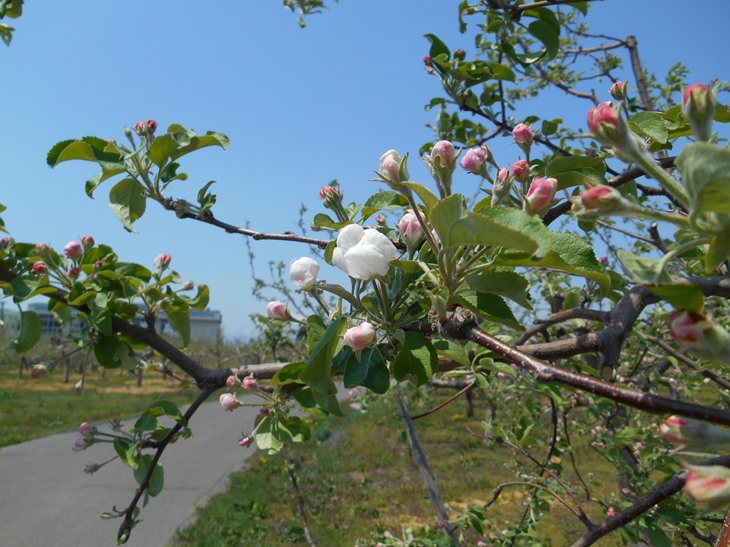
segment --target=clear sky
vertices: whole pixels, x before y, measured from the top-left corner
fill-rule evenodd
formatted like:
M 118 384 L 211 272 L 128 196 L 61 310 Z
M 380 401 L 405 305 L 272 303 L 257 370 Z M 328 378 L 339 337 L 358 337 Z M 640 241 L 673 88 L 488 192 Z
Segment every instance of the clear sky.
M 229 134 L 231 145 L 227 152 L 213 147 L 184 158 L 182 168 L 191 178 L 172 187 L 173 195 L 193 201 L 197 189 L 211 179 L 220 202 L 213 211 L 220 220 L 265 231 L 295 230 L 301 203 L 309 207 L 308 219 L 320 210 L 318 188 L 335 178 L 343 185 L 346 201 L 361 201 L 379 188 L 371 179 L 381 153 L 390 148 L 413 154 L 433 136 L 423 124 L 434 117 L 422 107 L 441 92 L 436 80 L 425 73 L 421 58 L 429 51 L 424 33 L 436 34 L 451 48 L 472 49 L 472 39 L 458 33 L 457 0 L 342 0 L 323 14 L 309 17 L 307 29 L 299 29 L 296 16 L 283 9 L 279 0 L 260 0 L 204 2 L 187 0 L 129 0 L 125 2 L 27 0 L 22 19 L 9 21 L 17 29 L 11 47 L 0 45 L 2 128 L 0 140 L 3 216 L 11 235 L 21 241 L 45 241 L 57 248 L 86 234 L 113 246 L 122 259 L 148 265 L 161 252 L 171 253 L 174 267 L 184 278 L 211 285 L 211 308 L 222 311 L 226 337 L 250 334 L 249 312 L 264 310 L 252 297 L 250 272 L 243 239 L 189 220 L 181 221 L 152 203 L 137 226 L 138 234 L 127 234 L 106 204 L 109 185 L 100 187 L 93 201 L 84 195 L 84 182 L 98 171 L 93 164 L 74 162 L 48 169 L 44 155 L 59 140 L 91 135 L 123 141 L 122 128 L 144 119 L 154 118 L 164 128 L 174 121 L 201 133 L 213 129 Z M 622 37 L 636 34 L 644 64 L 662 77 L 676 60 L 690 67 L 690 81 L 728 80 L 730 2 L 725 1 L 645 0 L 610 0 L 594 4 L 589 20 L 592 30 Z M 269 260 L 289 261 L 306 253 L 306 247 L 292 243 L 253 242 L 260 274 Z M 558 116 L 583 122 L 587 106 L 578 110 L 559 101 L 544 106 Z M 455 180 L 455 190 L 470 194 L 477 181 L 462 174 Z M 428 183 L 426 168 L 411 160 L 412 179 Z M 324 265 L 320 277 L 341 279 L 334 269 Z

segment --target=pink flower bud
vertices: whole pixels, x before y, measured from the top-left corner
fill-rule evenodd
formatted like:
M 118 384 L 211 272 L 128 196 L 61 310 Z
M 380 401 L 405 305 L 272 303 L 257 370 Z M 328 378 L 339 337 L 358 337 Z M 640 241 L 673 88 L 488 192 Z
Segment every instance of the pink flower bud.
M 685 490 L 691 497 L 697 501 L 707 503 L 713 506 L 724 504 L 730 501 L 730 469 L 723 466 L 693 466 L 687 465 L 689 472 L 686 478 L 685 485 Z
M 83 436 L 92 436 L 96 434 L 99 430 L 90 422 L 82 422 L 78 429 L 79 434 Z
M 236 375 L 231 375 L 227 377 L 226 381 L 226 385 L 228 388 L 232 388 L 238 385 L 239 381 Z
M 86 465 L 84 469 L 84 473 L 92 475 L 99 470 L 102 466 L 101 464 L 91 463 Z
M 416 215 L 412 209 L 408 209 L 398 224 L 399 228 L 401 231 L 405 240 L 409 245 L 414 246 L 418 244 L 423 237 L 423 229 Z
M 497 176 L 497 181 L 501 183 L 505 183 L 508 179 L 509 175 L 509 171 L 505 166 L 498 171 Z
M 620 192 L 612 187 L 601 185 L 597 185 L 588 189 L 581 195 L 580 200 L 582 205 L 586 211 L 592 213 L 596 212 L 609 213 L 619 213 L 632 207 L 631 203 L 621 196 Z
M 617 81 L 612 84 L 609 90 L 610 95 L 617 100 L 622 100 L 626 98 L 626 90 L 628 82 L 619 82 Z
M 94 263 L 94 268 L 97 270 L 101 269 L 103 266 L 103 261 L 101 260 L 96 260 Z
M 261 407 L 259 410 L 259 415 L 265 416 L 269 415 L 270 411 L 269 408 L 265 407 Z
M 500 204 L 509 193 L 513 183 L 513 180 L 511 179 L 509 170 L 505 167 L 498 170 L 496 179 L 493 185 L 492 200 L 492 206 L 496 206 Z
M 614 506 L 609 506 L 608 510 L 607 511 L 607 516 L 610 518 L 612 518 L 616 516 L 617 514 L 616 510 Z
M 49 251 L 49 245 L 46 243 L 38 243 L 35 245 L 35 249 L 38 253 L 42 254 L 45 253 Z
M 10 239 L 7 237 L 3 237 L 5 238 L 0 239 L 0 246 L 3 248 L 7 248 L 10 242 Z
M 82 244 L 85 250 L 86 249 L 87 250 L 91 248 L 95 245 L 95 241 L 93 237 L 88 235 L 84 235 L 81 239 Z
M 94 444 L 95 440 L 93 436 L 84 435 L 78 434 L 71 449 L 75 452 L 79 452 L 84 450 Z
M 272 301 L 267 304 L 266 308 L 267 316 L 271 319 L 280 320 L 284 320 L 288 318 L 288 313 L 287 304 L 283 302 L 277 301 Z
M 526 198 L 526 205 L 529 212 L 539 214 L 546 211 L 549 207 L 557 191 L 558 185 L 557 179 L 553 178 L 536 178 L 532 183 L 528 191 Z
M 679 344 L 690 351 L 694 355 L 700 358 L 723 363 L 730 363 L 730 334 L 718 325 L 698 312 L 691 310 L 678 310 L 668 316 L 667 325 L 671 337 Z
M 31 369 L 31 376 L 33 379 L 37 379 L 45 375 L 48 370 L 47 366 L 46 366 L 42 364 L 35 364 Z
M 146 124 L 147 128 L 147 129 L 150 135 L 154 133 L 156 129 L 158 124 L 155 120 L 149 119 Z
M 607 103 L 603 103 L 589 110 L 587 120 L 588 128 L 595 138 L 604 144 L 611 146 L 621 147 L 626 145 L 631 142 L 628 132 L 628 127 L 614 107 Z
M 426 55 L 425 57 L 424 55 L 423 61 L 425 65 L 429 65 L 432 63 L 432 59 L 430 56 Z
M 68 268 L 67 274 L 70 279 L 76 279 L 80 276 L 80 271 L 78 267 L 72 267 Z
M 35 261 L 32 266 L 32 271 L 37 274 L 43 274 L 47 272 L 48 270 L 46 263 L 42 261 Z
M 249 375 L 244 377 L 241 383 L 241 387 L 242 386 L 244 390 L 248 390 L 249 391 L 255 389 L 257 385 L 256 381 L 253 375 Z
M 520 123 L 514 127 L 512 133 L 516 143 L 525 151 L 529 150 L 533 141 L 533 133 L 530 127 L 526 124 Z
M 455 165 L 455 149 L 452 143 L 445 140 L 443 140 L 436 143 L 432 148 L 430 156 L 436 169 L 450 171 L 448 172 L 453 172 Z
M 163 253 L 158 255 L 154 260 L 154 262 L 159 272 L 165 271 L 169 265 L 171 261 L 171 255 Z
M 379 174 L 382 175 L 385 180 L 392 183 L 398 183 L 408 180 L 409 177 L 403 165 L 403 158 L 394 150 L 392 149 L 385 152 L 380 158 L 380 167 Z
M 667 320 L 667 326 L 672 337 L 675 341 L 683 345 L 688 345 L 702 342 L 704 335 L 703 333 L 710 328 L 710 324 L 704 316 L 697 312 L 689 310 L 690 311 L 676 311 L 671 313 Z
M 320 189 L 319 196 L 325 206 L 329 208 L 332 204 L 341 203 L 343 198 L 343 194 L 337 187 L 331 186 L 324 186 Z
M 246 448 L 252 445 L 254 440 L 255 439 L 251 436 L 245 436 L 247 437 L 243 437 L 238 441 L 239 446 Z
M 318 263 L 313 259 L 309 257 L 301 257 L 301 258 L 293 260 L 290 265 L 290 278 L 292 282 L 306 290 L 310 290 L 316 287 L 318 280 L 317 278 L 320 267 Z
M 368 322 L 363 322 L 358 325 L 347 330 L 344 336 L 344 343 L 351 348 L 356 351 L 362 350 L 369 346 L 374 340 L 376 332 L 374 326 Z
M 377 215 L 375 219 L 378 226 L 381 227 L 385 227 L 387 224 L 387 218 L 382 213 L 378 215 Z
M 225 393 L 219 396 L 219 401 L 224 410 L 228 411 L 232 411 L 241 406 L 242 404 L 236 397 L 234 394 L 229 393 Z
M 195 282 L 191 280 L 187 280 L 182 286 L 180 290 L 183 291 L 187 291 L 192 290 L 195 286 Z
M 694 84 L 683 89 L 683 98 L 682 111 L 684 116 L 689 123 L 693 131 L 700 140 L 708 140 L 711 133 L 712 120 L 716 109 L 716 100 L 713 91 L 709 87 L 702 84 Z
M 137 134 L 141 136 L 142 135 L 146 133 L 146 131 L 147 127 L 145 122 L 143 121 L 139 121 L 134 124 L 134 129 Z
M 461 167 L 468 172 L 474 174 L 483 176 L 485 172 L 487 159 L 488 158 L 487 151 L 488 150 L 486 146 L 481 146 L 481 147 L 469 149 L 465 154 L 460 163 Z
M 530 168 L 529 164 L 526 160 L 522 159 L 515 162 L 512 167 L 512 173 L 515 179 L 523 183 L 527 180 L 530 175 Z

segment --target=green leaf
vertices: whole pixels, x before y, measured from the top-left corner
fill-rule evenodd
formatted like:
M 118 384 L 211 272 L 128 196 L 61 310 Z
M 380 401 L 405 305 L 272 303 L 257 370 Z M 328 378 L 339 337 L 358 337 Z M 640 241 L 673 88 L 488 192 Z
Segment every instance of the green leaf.
M 438 198 L 431 190 L 424 186 L 420 184 L 412 182 L 404 182 L 403 184 L 408 187 L 415 192 L 418 197 L 422 200 L 427 209 L 432 209 L 434 205 L 438 202 Z
M 511 271 L 484 271 L 477 274 L 468 276 L 466 280 L 469 286 L 478 291 L 484 293 L 491 293 L 503 296 L 512 300 L 527 309 L 532 309 L 529 292 L 529 282 L 522 276 Z
M 374 214 L 382 210 L 395 210 L 407 207 L 408 203 L 405 197 L 394 191 L 381 191 L 369 197 L 363 206 L 361 213 L 362 217 L 361 220 L 364 221 L 371 217 Z
M 15 278 L 9 283 L 14 296 L 14 300 L 18 302 L 28 299 L 34 296 L 56 292 L 56 289 L 49 285 L 47 276 L 43 276 L 39 277 L 34 275 L 29 276 L 19 276 Z
M 629 120 L 629 125 L 632 131 L 642 136 L 649 138 L 658 143 L 664 144 L 667 143 L 669 133 L 664 119 L 662 114 L 657 112 L 640 112 L 631 116 Z
M 157 462 L 150 478 L 146 492 L 148 495 L 153 497 L 158 495 L 162 490 L 164 486 L 164 471 L 162 465 L 158 462 Z M 135 480 L 141 485 L 149 469 L 152 462 L 153 456 L 149 454 L 140 456 L 138 465 L 134 472 Z
M 300 376 L 301 372 L 305 367 L 305 363 L 301 362 L 287 364 L 272 377 L 272 383 L 276 385 L 301 384 Z
M 617 255 L 626 274 L 635 282 L 643 284 L 669 284 L 671 281 L 670 277 L 664 270 L 663 263 L 658 260 L 639 256 L 622 249 L 617 251 Z
M 686 145 L 675 162 L 682 175 L 682 181 L 689 194 L 693 216 L 702 212 L 714 212 L 730 214 L 730 201 L 727 197 L 730 193 L 730 150 L 718 147 L 712 144 L 704 142 L 697 142 Z
M 113 446 L 121 462 L 133 469 L 137 469 L 139 462 L 135 454 L 138 447 L 137 443 L 131 444 L 119 438 L 115 438 L 113 442 Z
M 582 238 L 570 233 L 550 232 L 552 250 L 545 256 L 536 260 L 517 253 L 504 253 L 495 259 L 494 265 L 498 265 L 514 267 L 542 267 L 559 270 L 585 277 L 594 281 L 598 284 L 604 294 L 611 288 L 610 276 L 598 262 L 591 246 L 586 243 Z
M 310 354 L 306 365 L 299 378 L 312 388 L 315 399 L 322 408 L 326 411 L 339 416 L 341 412 L 336 396 L 338 390 L 331 378 L 331 369 L 334 352 L 339 341 L 341 331 L 345 325 L 343 316 L 338 318 L 331 322 L 325 331 L 320 336 L 321 326 L 313 318 L 318 316 L 312 316 L 307 320 Z M 314 340 L 316 340 L 316 344 L 312 347 Z
M 204 311 L 208 305 L 210 297 L 210 291 L 209 287 L 205 284 L 199 284 L 197 287 L 197 293 L 195 297 L 191 298 L 187 298 L 187 302 L 190 307 L 198 311 Z
M 94 343 L 94 355 L 101 366 L 112 369 L 121 367 L 126 370 L 134 370 L 137 365 L 137 361 L 130 347 L 116 336 L 103 336 Z
M 179 147 L 179 148 L 170 154 L 170 159 L 175 160 L 191 152 L 207 147 L 214 146 L 218 146 L 224 149 L 227 149 L 230 143 L 229 138 L 223 133 L 212 131 L 208 131 L 205 135 L 197 136 L 193 131 L 188 131 L 189 140 L 187 145 Z
M 117 262 L 114 266 L 114 273 L 126 277 L 132 277 L 140 280 L 146 283 L 151 279 L 152 273 L 150 270 L 143 266 L 135 263 L 121 262 Z
M 348 221 L 340 222 L 333 219 L 328 215 L 323 213 L 317 213 L 314 217 L 311 225 L 313 230 L 327 229 L 332 230 L 338 230 L 351 223 Z
M 351 348 L 347 347 L 342 350 L 343 357 L 346 361 L 344 376 L 344 387 L 349 388 L 360 386 L 366 387 L 376 393 L 382 394 L 388 390 L 390 382 L 390 377 L 388 369 L 379 350 L 374 347 L 368 348 L 362 351 L 359 360 L 356 353 Z
M 456 295 L 456 302 L 486 320 L 506 325 L 513 328 L 520 329 L 521 325 L 518 323 L 509 307 L 501 297 L 495 294 L 485 293 L 474 291 L 462 291 Z
M 709 275 L 715 271 L 718 267 L 730 257 L 730 230 L 728 230 L 713 238 L 710 243 L 705 258 L 705 273 Z
M 30 311 L 21 311 L 20 316 L 20 329 L 18 335 L 8 342 L 8 347 L 12 348 L 18 353 L 24 353 L 30 349 L 40 340 L 41 330 L 41 320 L 37 313 Z
M 405 339 L 398 355 L 392 364 L 391 371 L 396 380 L 401 381 L 407 378 L 414 380 L 417 385 L 421 385 L 425 383 L 435 374 L 438 369 L 438 356 L 436 351 L 432 344 L 421 333 L 411 332 L 405 332 Z
M 166 164 L 172 153 L 176 151 L 179 147 L 179 143 L 169 134 L 164 134 L 154 138 L 150 144 L 148 154 L 149 159 L 161 169 Z
M 669 283 L 671 284 L 653 285 L 645 285 L 649 290 L 677 309 L 684 310 L 702 311 L 704 304 L 704 295 L 702 289 L 697 285 L 689 283 Z
M 146 207 L 145 189 L 139 182 L 131 178 L 125 178 L 115 184 L 112 188 L 109 195 L 109 205 L 128 231 L 133 232 L 132 224 L 144 214 Z
M 97 137 L 85 137 L 80 140 L 68 140 L 62 141 L 53 146 L 47 155 L 46 161 L 50 167 L 54 167 L 63 161 L 78 160 L 98 162 L 103 167 L 106 165 L 111 170 L 123 165 L 119 151 L 112 145 L 105 140 Z
M 190 340 L 190 314 L 189 309 L 178 306 L 167 306 L 163 308 L 169 322 L 174 331 L 180 335 L 183 347 L 187 346 Z
M 448 60 L 450 59 L 450 50 L 438 37 L 433 34 L 426 34 L 425 37 L 431 44 L 429 52 L 429 56 L 433 59 L 440 55 L 445 55 L 445 59 Z
M 546 56 L 545 62 L 552 59 L 556 56 L 560 44 L 559 37 L 559 26 L 557 31 L 552 24 L 543 20 L 536 20 L 528 25 L 528 31 L 545 46 L 544 54 L 539 56 L 541 57 Z
M 556 178 L 559 182 L 558 190 L 562 190 L 575 186 L 583 186 L 588 182 L 594 184 L 608 184 L 605 177 L 606 169 L 605 161 L 601 158 L 597 158 L 581 156 L 570 156 L 572 157 L 559 158 L 550 162 L 546 168 L 546 176 Z
M 437 203 L 432 210 L 431 221 L 445 249 L 467 245 L 499 246 L 526 252 L 537 258 L 545 255 L 550 249 L 550 233 L 538 217 L 513 208 L 499 207 L 485 209 L 477 213 L 467 211 L 463 196 L 454 194 Z

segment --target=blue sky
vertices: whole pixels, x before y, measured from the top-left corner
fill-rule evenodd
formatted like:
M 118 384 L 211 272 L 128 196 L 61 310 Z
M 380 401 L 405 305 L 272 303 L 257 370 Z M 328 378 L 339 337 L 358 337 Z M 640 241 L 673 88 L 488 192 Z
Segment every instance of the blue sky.
M 458 33 L 456 0 L 343 0 L 321 15 L 309 17 L 307 29 L 298 29 L 296 16 L 283 9 L 279 0 L 204 3 L 187 0 L 127 1 L 123 2 L 28 0 L 23 17 L 10 23 L 17 29 L 11 48 L 1 46 L 3 115 L 0 154 L 3 181 L 1 202 L 9 208 L 3 216 L 12 236 L 21 241 L 45 241 L 58 248 L 87 233 L 115 248 L 122 259 L 150 265 L 159 252 L 171 253 L 174 268 L 184 277 L 211 285 L 211 308 L 221 310 L 227 337 L 250 334 L 249 312 L 264 310 L 252 297 L 250 274 L 243 239 L 191 221 L 180 221 L 153 204 L 136 227 L 139 234 L 128 234 L 105 203 L 109 187 L 102 185 L 93 201 L 84 196 L 84 182 L 97 172 L 91 163 L 66 163 L 52 170 L 45 165 L 46 152 L 56 141 L 90 135 L 123 140 L 122 128 L 151 117 L 164 127 L 175 122 L 200 132 L 212 129 L 227 133 L 232 141 L 229 150 L 207 149 L 183 159 L 183 170 L 191 177 L 172 189 L 174 196 L 192 199 L 202 184 L 214 179 L 219 201 L 214 212 L 222 220 L 264 231 L 295 230 L 301 203 L 309 207 L 308 219 L 321 209 L 317 195 L 320 187 L 336 177 L 342 184 L 347 201 L 361 201 L 380 188 L 370 180 L 381 153 L 390 148 L 416 155 L 420 146 L 433 136 L 423 124 L 434 117 L 422 107 L 440 91 L 436 80 L 425 73 L 421 58 L 429 51 L 424 34 L 433 32 L 453 48 L 472 49 L 471 37 Z M 671 0 L 612 0 L 594 4 L 590 18 L 592 31 L 620 36 L 636 35 L 644 64 L 662 77 L 676 60 L 690 67 L 690 81 L 708 82 L 712 78 L 729 79 L 727 58 L 730 3 Z M 292 243 L 253 242 L 260 274 L 269 260 L 289 261 L 306 253 L 306 247 Z M 582 123 L 588 106 L 555 100 L 541 105 L 543 118 L 558 116 Z M 506 137 L 493 145 L 503 163 L 514 162 L 517 152 Z M 455 190 L 472 195 L 477 180 L 462 174 L 455 180 Z M 428 183 L 425 167 L 411 161 L 412 179 Z M 323 264 L 321 277 L 341 280 L 335 270 Z

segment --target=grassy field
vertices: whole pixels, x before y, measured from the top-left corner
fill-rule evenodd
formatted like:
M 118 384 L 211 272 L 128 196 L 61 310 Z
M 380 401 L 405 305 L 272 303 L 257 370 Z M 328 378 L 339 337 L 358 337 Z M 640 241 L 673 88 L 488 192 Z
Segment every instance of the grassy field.
M 411 457 L 402 422 L 398 416 L 394 400 L 390 398 L 370 405 L 366 414 L 350 409 L 343 419 L 326 419 L 314 424 L 314 441 L 293 447 L 292 456 L 309 515 L 309 523 L 315 543 L 321 546 L 355 545 L 359 538 L 363 545 L 372 545 L 371 532 L 388 530 L 400 536 L 402 526 L 417 529 L 437 523 L 417 468 Z M 290 480 L 282 455 L 269 456 L 258 451 L 251 459 L 249 468 L 232 476 L 229 492 L 220 495 L 199 511 L 196 524 L 178 534 L 171 547 L 274 546 L 306 544 Z M 500 482 L 514 479 L 515 454 L 504 446 L 490 445 L 468 434 L 466 427 L 478 432 L 484 411 L 477 400 L 475 418 L 465 417 L 463 402 L 459 401 L 434 414 L 415 422 L 418 434 L 446 504 L 457 511 L 471 504 L 483 504 L 491 498 L 492 489 Z M 541 527 L 542 545 L 568 545 L 586 531 L 565 509 L 556 504 Z M 524 509 L 522 494 L 515 490 L 502 494 L 499 501 L 489 509 L 489 517 L 500 526 L 519 518 Z M 613 477 L 613 469 L 598 457 L 589 460 L 593 474 Z M 604 497 L 614 493 L 616 480 L 608 480 L 594 491 Z M 428 397 L 410 408 L 413 415 L 437 401 Z M 588 504 L 590 515 L 600 522 L 602 513 L 600 506 Z M 620 545 L 619 537 L 605 538 L 599 545 Z M 467 545 L 476 544 L 477 537 L 467 537 Z M 587 449 L 576 448 L 577 455 L 584 456 Z M 575 446 L 586 446 L 578 440 Z
M 85 388 L 79 393 L 74 392 L 74 386 L 81 378 L 80 374 L 71 371 L 68 383 L 63 383 L 63 370 L 59 368 L 37 380 L 31 378 L 29 371 L 24 371 L 23 377 L 19 379 L 17 365 L 0 365 L 0 447 L 15 444 L 50 434 L 76 429 L 81 422 L 133 417 L 158 400 L 165 399 L 181 405 L 192 401 L 198 389 L 193 386 L 181 389 L 178 382 L 169 378 L 165 381 L 161 376 L 151 372 L 145 376 L 141 387 L 137 387 L 135 376 L 125 372 L 108 370 L 103 375 L 96 371 L 87 373 Z

